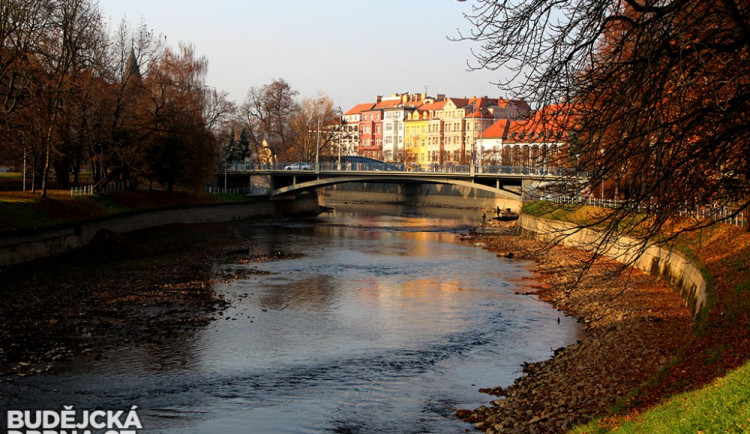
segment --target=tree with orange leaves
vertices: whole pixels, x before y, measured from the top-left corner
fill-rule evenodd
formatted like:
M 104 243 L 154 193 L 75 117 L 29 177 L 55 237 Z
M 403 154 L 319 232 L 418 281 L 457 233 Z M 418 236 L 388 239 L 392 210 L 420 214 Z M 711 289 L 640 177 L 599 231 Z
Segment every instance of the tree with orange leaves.
M 607 180 L 621 181 L 625 202 L 592 224 L 607 224 L 609 234 L 626 232 L 647 240 L 698 229 L 714 223 L 722 206 L 733 210 L 725 219 L 747 211 L 750 204 L 750 2 L 734 0 L 701 1 L 693 0 L 479 0 L 468 18 L 473 25 L 472 34 L 461 37 L 483 42 L 483 51 L 477 55 L 477 68 L 504 69 L 515 72 L 500 84 L 514 88 L 519 94 L 542 105 L 567 101 L 581 119 L 576 132 L 580 166 L 589 181 L 579 191 L 583 197 Z M 702 210 L 707 218 L 675 223 L 678 215 Z

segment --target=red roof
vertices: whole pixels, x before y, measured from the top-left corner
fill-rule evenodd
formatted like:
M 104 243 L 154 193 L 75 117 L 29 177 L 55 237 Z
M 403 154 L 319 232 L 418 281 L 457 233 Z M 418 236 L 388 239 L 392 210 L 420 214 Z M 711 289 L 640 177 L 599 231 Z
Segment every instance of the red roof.
M 370 110 L 374 105 L 373 103 L 361 103 L 363 104 L 358 104 L 344 114 L 345 115 L 350 115 L 359 114 L 363 112 L 364 111 Z
M 430 111 L 439 110 L 443 108 L 446 103 L 445 99 L 440 101 L 436 101 L 434 102 L 421 105 L 418 109 L 420 111 Z
M 491 113 L 489 113 L 489 111 L 484 108 L 480 108 L 475 110 L 471 113 L 465 116 L 465 118 L 478 118 L 482 119 L 484 118 L 488 118 L 492 119 L 493 117 Z
M 544 107 L 536 112 L 530 119 L 523 121 L 511 121 L 506 131 L 506 136 L 503 137 L 505 142 L 554 142 L 559 141 L 564 138 L 566 133 L 573 129 L 575 122 L 575 115 L 571 112 L 572 106 L 564 104 L 555 104 Z
M 486 139 L 496 138 L 497 139 L 503 139 L 507 137 L 508 129 L 511 121 L 506 119 L 500 119 L 482 132 L 482 137 Z
M 378 109 L 383 109 L 394 108 L 402 104 L 400 99 L 389 99 L 387 100 L 383 100 L 379 103 L 377 104 L 375 108 Z

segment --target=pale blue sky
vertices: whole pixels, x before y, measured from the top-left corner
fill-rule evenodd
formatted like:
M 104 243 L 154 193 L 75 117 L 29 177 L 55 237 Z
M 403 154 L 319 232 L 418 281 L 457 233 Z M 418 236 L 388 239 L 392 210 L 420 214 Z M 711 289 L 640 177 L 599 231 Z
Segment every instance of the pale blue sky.
M 457 28 L 467 32 L 470 28 L 462 13 L 471 11 L 471 3 L 452 0 L 381 0 L 373 1 L 345 0 L 213 0 L 99 0 L 100 8 L 114 29 L 125 16 L 132 27 L 137 27 L 142 20 L 157 33 L 165 34 L 169 44 L 175 46 L 180 42 L 192 42 L 198 56 L 207 56 L 209 63 L 208 84 L 229 93 L 232 100 L 241 103 L 250 87 L 259 87 L 281 77 L 304 97 L 315 97 L 321 90 L 345 111 L 358 103 L 372 101 L 377 94 L 386 95 L 398 92 L 423 92 L 426 86 L 428 94 L 444 93 L 450 96 L 511 96 L 490 83 L 498 77 L 499 72 L 483 71 L 467 72 L 466 62 L 473 60 L 470 49 L 477 44 L 448 41 L 446 36 L 457 36 Z

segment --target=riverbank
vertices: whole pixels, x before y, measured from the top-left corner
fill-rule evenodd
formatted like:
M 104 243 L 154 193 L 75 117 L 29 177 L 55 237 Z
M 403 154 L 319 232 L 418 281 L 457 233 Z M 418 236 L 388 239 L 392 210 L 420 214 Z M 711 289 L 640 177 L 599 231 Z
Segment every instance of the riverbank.
M 516 236 L 515 228 L 509 227 L 504 233 L 468 235 L 465 240 L 479 244 L 501 256 L 513 253 L 513 257 L 534 260 L 538 266 L 537 274 L 542 283 L 534 295 L 551 303 L 559 309 L 578 318 L 585 325 L 586 337 L 575 344 L 555 351 L 553 359 L 523 366 L 525 375 L 508 387 L 483 390 L 498 397 L 489 405 L 473 410 L 459 410 L 458 416 L 486 432 L 562 432 L 584 423 L 614 407 L 625 395 L 650 379 L 682 351 L 691 338 L 694 323 L 682 300 L 665 282 L 632 269 L 623 271 L 615 261 L 600 259 L 581 275 L 580 267 L 588 257 L 586 252 L 559 246 L 549 248 L 541 243 Z
M 485 432 L 561 432 L 594 418 L 582 432 L 597 432 L 634 419 L 652 406 L 676 394 L 714 383 L 721 377 L 744 364 L 750 356 L 750 316 L 748 310 L 750 287 L 750 234 L 741 228 L 719 225 L 681 237 L 677 246 L 704 270 L 704 276 L 709 282 L 710 306 L 694 322 L 683 301 L 666 282 L 633 269 L 625 270 L 611 260 L 601 259 L 581 274 L 581 266 L 591 255 L 580 250 L 558 246 L 551 248 L 534 240 L 518 237 L 514 228 L 507 226 L 501 234 L 472 234 L 466 239 L 506 257 L 510 251 L 514 257 L 533 259 L 538 265 L 538 276 L 543 283 L 535 295 L 584 322 L 587 337 L 576 344 L 556 351 L 553 359 L 524 366 L 525 375 L 509 387 L 483 390 L 500 397 L 490 404 L 475 410 L 460 410 L 458 415 Z
M 95 357 L 112 348 L 170 339 L 173 335 L 203 326 L 220 314 L 226 303 L 214 293 L 213 287 L 215 279 L 231 279 L 235 276 L 216 276 L 212 267 L 219 259 L 224 259 L 246 243 L 228 224 L 193 224 L 164 226 L 122 234 L 103 231 L 88 245 L 68 253 L 2 269 L 2 280 L 0 312 L 0 375 L 8 382 L 14 378 L 54 370 L 58 361 L 88 353 Z

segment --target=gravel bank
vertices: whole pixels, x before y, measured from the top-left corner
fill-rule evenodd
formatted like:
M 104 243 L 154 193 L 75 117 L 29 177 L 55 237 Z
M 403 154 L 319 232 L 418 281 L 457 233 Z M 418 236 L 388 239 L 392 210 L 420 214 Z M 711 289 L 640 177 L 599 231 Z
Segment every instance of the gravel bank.
M 513 224 L 507 224 L 505 232 L 488 234 L 470 234 L 465 238 L 505 257 L 532 259 L 538 264 L 538 276 L 543 285 L 534 295 L 584 322 L 587 337 L 575 344 L 557 351 L 552 359 L 523 366 L 525 375 L 509 387 L 482 389 L 487 394 L 498 396 L 487 405 L 473 410 L 458 410 L 459 417 L 486 432 L 532 433 L 563 432 L 607 411 L 620 400 L 627 404 L 626 394 L 654 376 L 659 368 L 668 364 L 689 340 L 694 324 L 679 295 L 663 282 L 634 269 L 622 270 L 618 263 L 605 259 L 597 260 L 584 274 L 581 268 L 589 253 L 559 246 L 550 248 L 538 242 L 516 236 Z
M 8 382 L 16 376 L 23 376 L 54 370 L 56 361 L 85 353 L 96 354 L 117 346 L 160 340 L 208 323 L 214 313 L 226 304 L 213 292 L 213 263 L 231 246 L 242 242 L 230 225 L 171 225 L 119 235 L 107 231 L 100 232 L 90 245 L 65 254 L 1 269 L 0 302 L 0 375 Z

